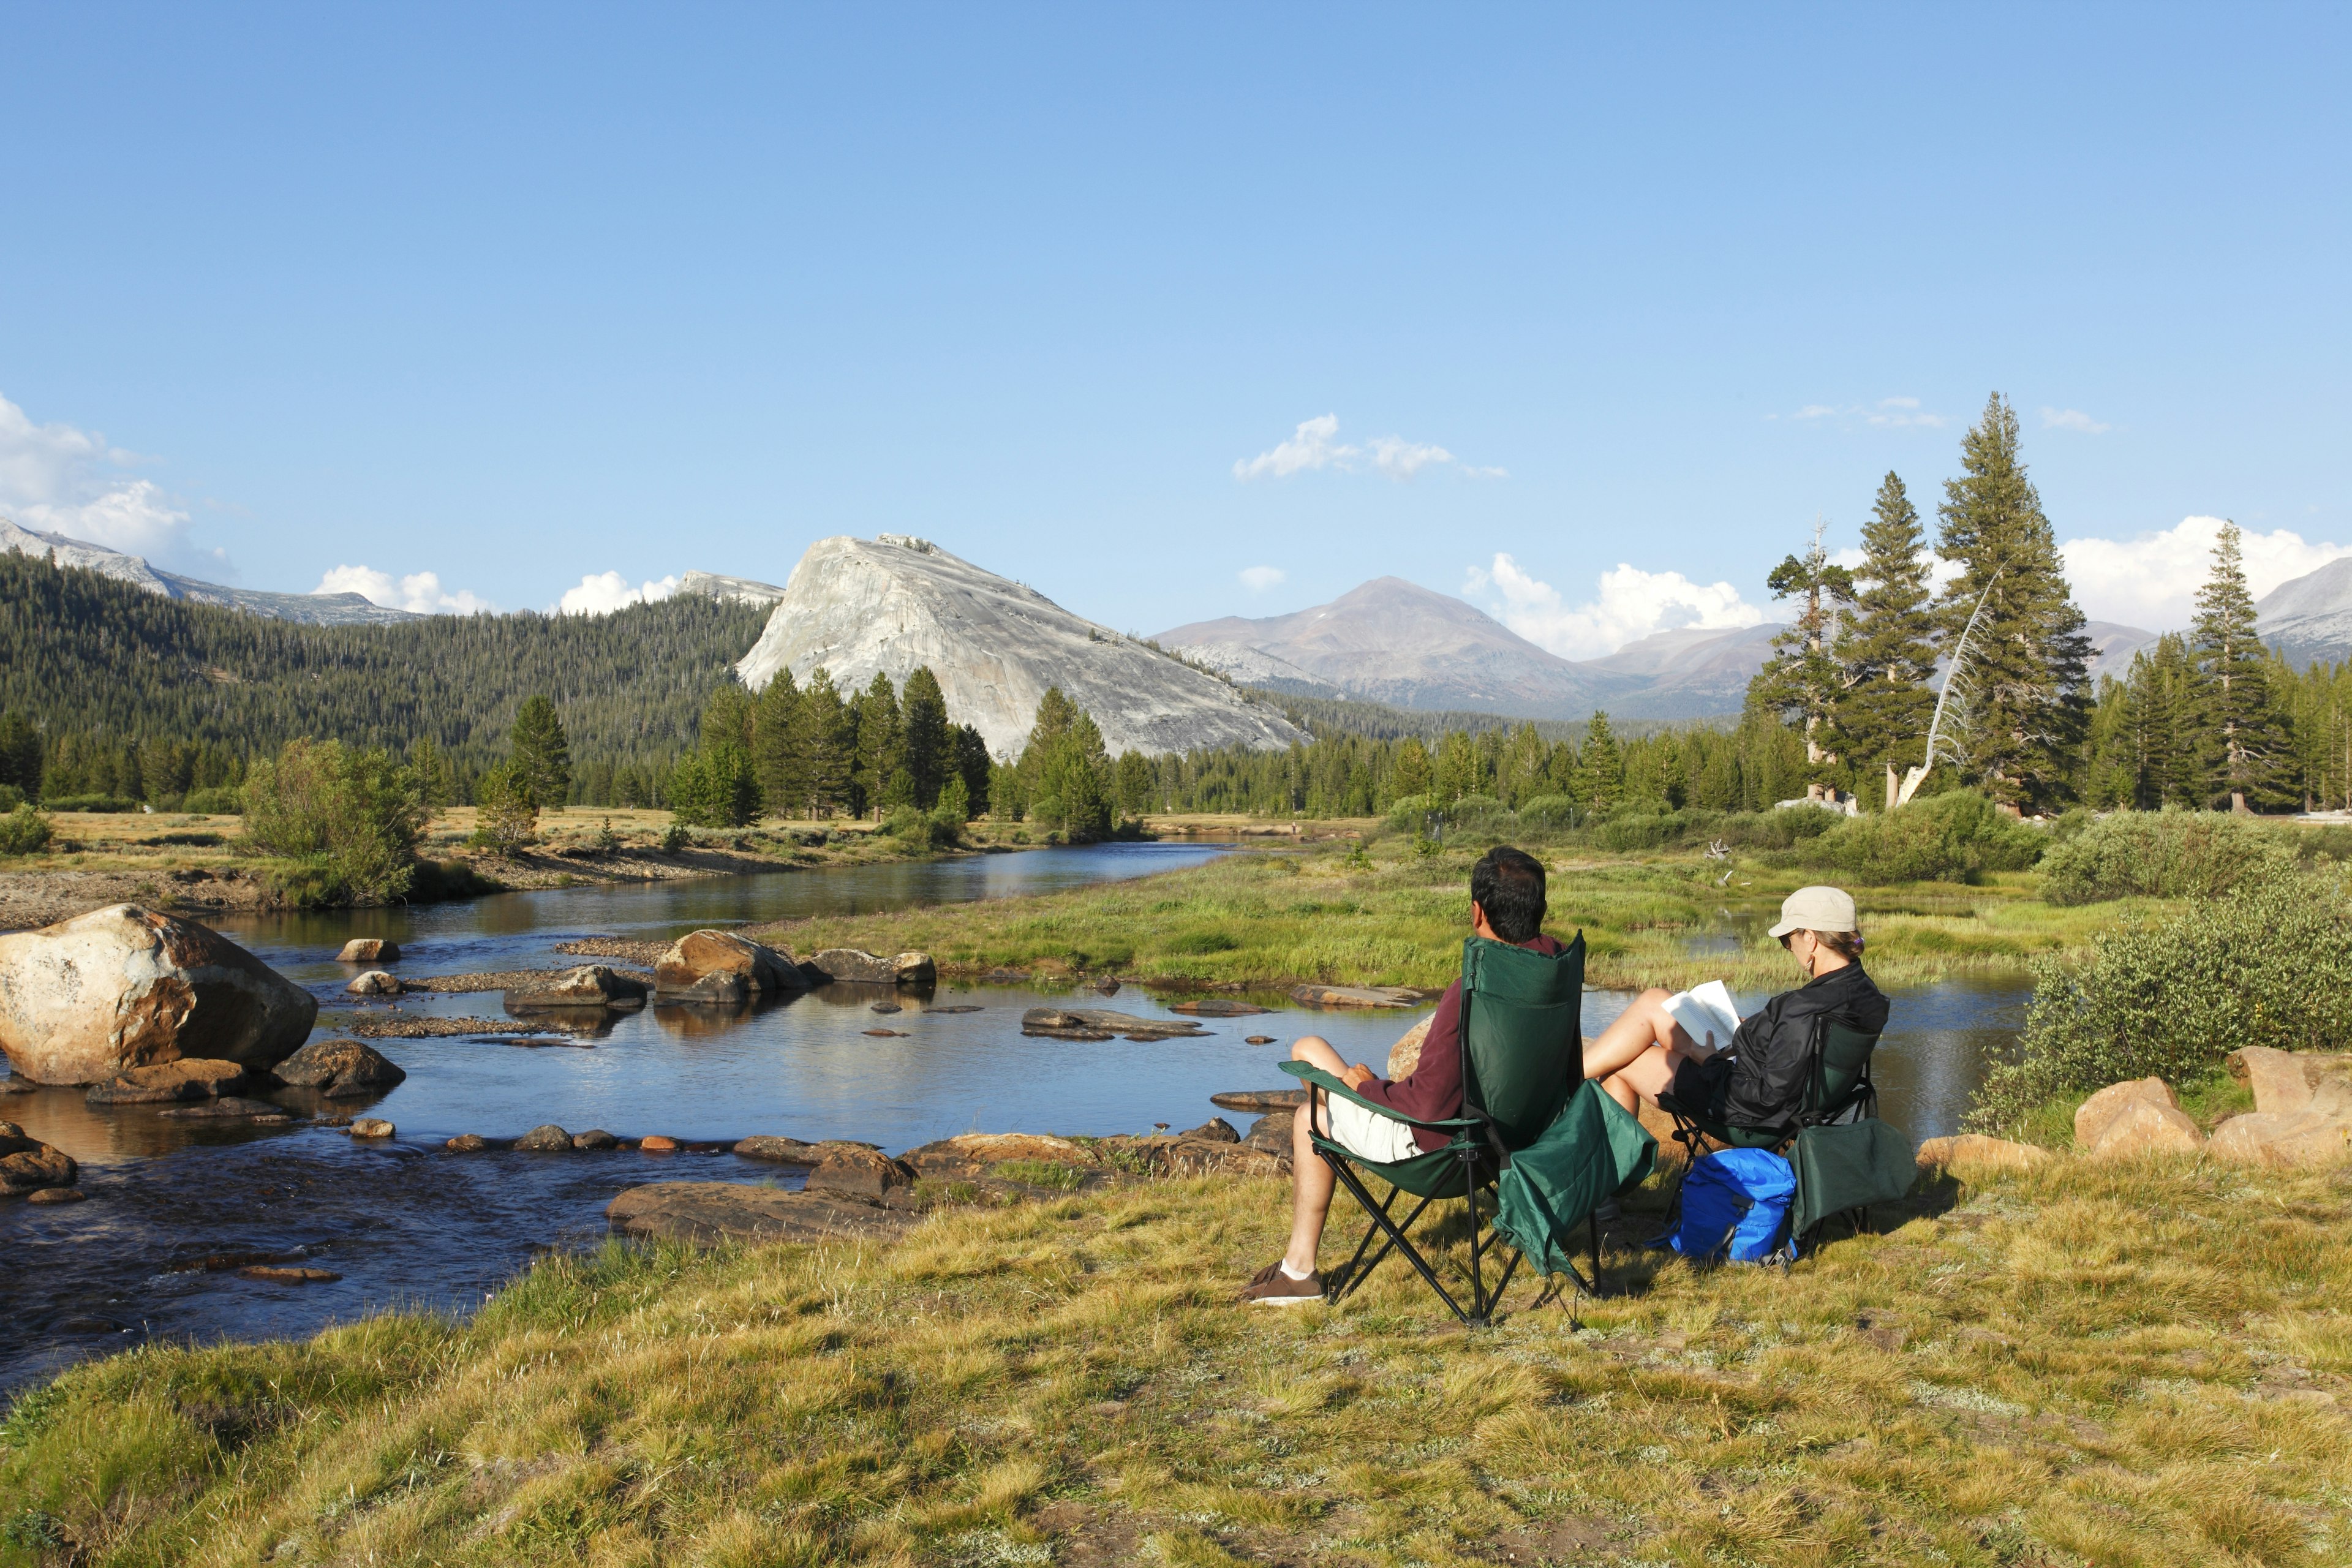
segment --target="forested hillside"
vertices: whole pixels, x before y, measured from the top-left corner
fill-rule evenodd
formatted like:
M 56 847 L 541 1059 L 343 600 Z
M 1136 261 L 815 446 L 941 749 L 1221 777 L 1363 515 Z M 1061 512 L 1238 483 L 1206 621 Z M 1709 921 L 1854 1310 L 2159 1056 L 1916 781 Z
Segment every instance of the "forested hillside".
M 434 617 L 402 626 L 313 626 L 161 597 L 95 574 L 16 554 L 0 554 L 0 710 L 26 717 L 58 743 L 114 751 L 157 740 L 247 757 L 305 734 L 400 750 L 429 737 L 469 776 L 501 757 L 520 701 L 535 692 L 553 698 L 583 775 L 660 772 L 693 743 L 703 700 L 760 635 L 765 607 L 684 596 L 599 616 L 520 615 Z M 98 793 L 139 794 L 92 780 Z

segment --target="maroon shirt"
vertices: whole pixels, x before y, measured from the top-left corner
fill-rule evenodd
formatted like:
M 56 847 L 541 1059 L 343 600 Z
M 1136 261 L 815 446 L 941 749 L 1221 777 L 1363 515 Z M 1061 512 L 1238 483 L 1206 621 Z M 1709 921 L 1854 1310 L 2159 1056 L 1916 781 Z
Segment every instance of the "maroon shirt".
M 1458 978 L 1444 994 L 1433 1015 L 1415 1070 L 1394 1082 L 1376 1078 L 1356 1092 L 1402 1116 L 1420 1120 L 1445 1120 L 1461 1116 L 1464 1103 L 1461 1031 L 1461 986 Z M 1415 1127 L 1414 1139 L 1424 1152 L 1444 1148 L 1453 1139 L 1450 1131 Z M 1519 946 L 1551 957 L 1564 952 L 1562 943 L 1542 933 Z

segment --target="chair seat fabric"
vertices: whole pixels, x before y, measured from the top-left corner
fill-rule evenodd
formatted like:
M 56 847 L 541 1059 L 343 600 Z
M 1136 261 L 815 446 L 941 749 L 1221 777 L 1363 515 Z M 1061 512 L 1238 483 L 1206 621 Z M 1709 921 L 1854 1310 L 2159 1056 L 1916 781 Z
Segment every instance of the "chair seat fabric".
M 1604 1200 L 1640 1183 L 1650 1173 L 1656 1152 L 1655 1139 L 1594 1083 L 1587 1080 L 1533 1145 L 1518 1152 L 1496 1180 L 1498 1205 L 1493 1228 L 1522 1251 L 1542 1275 L 1567 1273 L 1572 1264 L 1565 1241 Z
M 1902 1130 L 1872 1117 L 1847 1123 L 1806 1128 L 1798 1134 L 1789 1155 L 1798 1184 L 1791 1217 L 1791 1236 L 1801 1237 L 1824 1217 L 1853 1208 L 1898 1200 L 1908 1193 L 1916 1175 L 1916 1150 Z

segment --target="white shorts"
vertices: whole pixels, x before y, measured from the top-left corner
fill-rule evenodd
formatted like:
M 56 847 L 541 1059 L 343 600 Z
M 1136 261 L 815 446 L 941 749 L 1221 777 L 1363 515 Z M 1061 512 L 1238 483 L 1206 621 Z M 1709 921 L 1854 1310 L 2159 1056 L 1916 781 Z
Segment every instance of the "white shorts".
M 1336 1095 L 1326 1097 L 1330 1125 L 1328 1136 L 1353 1154 L 1372 1163 L 1390 1163 L 1413 1158 L 1423 1153 L 1410 1124 Z

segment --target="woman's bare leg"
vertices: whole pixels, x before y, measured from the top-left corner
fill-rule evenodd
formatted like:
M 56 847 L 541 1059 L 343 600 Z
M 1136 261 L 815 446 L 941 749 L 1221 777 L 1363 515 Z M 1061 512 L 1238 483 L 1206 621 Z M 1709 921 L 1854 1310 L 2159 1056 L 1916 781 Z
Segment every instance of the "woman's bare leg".
M 1654 1101 L 1671 1086 L 1677 1058 L 1702 1054 L 1663 1006 L 1670 994 L 1654 987 L 1643 993 L 1622 1015 L 1584 1047 L 1583 1076 L 1601 1080 L 1603 1089 L 1628 1112 L 1637 1111 L 1637 1098 Z
M 1309 1103 L 1295 1112 L 1292 1131 L 1294 1192 L 1293 1230 L 1284 1261 L 1295 1277 L 1308 1274 L 1315 1270 L 1320 1237 L 1336 1185 L 1332 1169 L 1313 1148 L 1310 1131 L 1317 1091 L 1309 1089 Z M 1348 1064 L 1322 1037 L 1310 1036 L 1299 1038 L 1292 1047 L 1291 1059 L 1307 1062 L 1336 1077 L 1343 1073 Z

